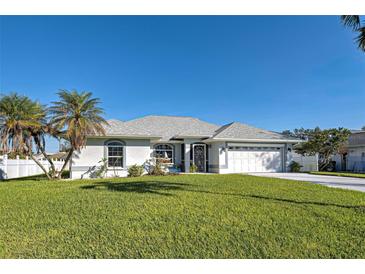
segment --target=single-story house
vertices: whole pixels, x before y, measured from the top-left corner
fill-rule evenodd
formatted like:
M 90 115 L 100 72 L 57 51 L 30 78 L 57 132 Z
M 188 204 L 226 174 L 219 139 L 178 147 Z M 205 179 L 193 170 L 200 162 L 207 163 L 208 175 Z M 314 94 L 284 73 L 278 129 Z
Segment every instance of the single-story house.
M 332 158 L 336 163 L 336 170 L 341 171 L 361 172 L 365 172 L 365 130 L 352 130 L 347 142 L 345 146 L 342 150 L 340 154 L 335 154 Z
M 127 176 L 127 168 L 135 164 L 141 165 L 151 158 L 161 158 L 167 165 L 178 167 L 182 172 L 190 172 L 190 165 L 196 165 L 197 172 L 208 173 L 218 173 L 222 174 L 231 173 L 260 172 L 283 172 L 288 171 L 288 166 L 291 161 L 292 145 L 301 141 L 300 140 L 287 137 L 278 133 L 253 127 L 239 122 L 235 122 L 221 126 L 203 121 L 192 117 L 162 116 L 152 115 L 128 121 L 109 120 L 105 136 L 88 136 L 86 146 L 79 152 L 74 153 L 71 163 L 71 178 L 88 178 L 94 169 L 100 165 L 102 158 L 106 159 L 108 168 L 106 176 Z

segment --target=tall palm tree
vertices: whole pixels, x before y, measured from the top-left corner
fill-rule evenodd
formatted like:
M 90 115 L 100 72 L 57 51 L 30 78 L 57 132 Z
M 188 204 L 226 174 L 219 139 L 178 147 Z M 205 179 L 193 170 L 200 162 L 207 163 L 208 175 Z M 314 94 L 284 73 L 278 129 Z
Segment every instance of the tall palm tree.
M 359 49 L 360 49 L 363 51 L 365 51 L 365 27 L 362 23 L 361 21 L 361 17 L 358 15 L 342 15 L 341 18 L 342 23 L 346 26 L 351 28 L 354 31 L 358 33 L 358 36 L 356 37 L 356 41 L 358 45 Z
M 36 102 L 25 96 L 19 95 L 16 93 L 12 93 L 12 94 L 0 97 L 0 145 L 3 153 L 7 153 L 24 154 L 30 156 L 41 168 L 50 179 L 48 172 L 42 165 L 33 155 L 33 147 L 34 141 L 33 137 L 37 132 L 41 132 L 46 122 L 46 110 L 44 106 Z
M 104 114 L 103 109 L 97 106 L 101 101 L 97 98 L 92 98 L 92 93 L 88 92 L 79 92 L 75 90 L 71 91 L 61 90 L 57 93 L 60 99 L 61 100 L 52 103 L 53 105 L 48 109 L 51 115 L 50 126 L 61 131 L 63 137 L 69 141 L 70 145 L 70 149 L 66 157 L 65 162 L 58 175 L 59 179 L 62 173 L 70 159 L 74 151 L 79 151 L 86 143 L 87 135 L 105 135 L 104 125 L 109 125 L 102 116 Z

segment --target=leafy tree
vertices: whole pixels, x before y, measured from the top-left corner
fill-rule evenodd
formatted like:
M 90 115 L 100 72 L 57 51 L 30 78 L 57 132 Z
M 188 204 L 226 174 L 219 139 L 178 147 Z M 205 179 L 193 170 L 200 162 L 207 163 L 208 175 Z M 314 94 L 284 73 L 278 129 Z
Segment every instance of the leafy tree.
M 361 130 L 365 131 L 365 127 L 364 125 L 361 129 Z
M 353 31 L 357 32 L 356 43 L 358 44 L 358 48 L 362 50 L 363 51 L 365 51 L 365 27 L 362 23 L 361 21 L 361 17 L 358 15 L 342 15 L 341 18 L 341 20 L 344 26 L 351 28 Z
M 322 130 L 318 127 L 314 129 L 300 129 L 293 132 L 286 131 L 286 135 L 290 132 L 292 137 L 304 137 L 300 138 L 307 141 L 297 144 L 293 149 L 298 153 L 302 155 L 312 155 L 319 154 L 319 169 L 324 170 L 328 167 L 331 161 L 331 156 L 337 153 L 341 152 L 348 139 L 350 132 L 348 129 L 341 128 L 335 129 L 337 128 L 326 129 Z
M 104 126 L 108 124 L 102 116 L 104 113 L 102 109 L 98 105 L 101 101 L 97 98 L 92 98 L 92 93 L 88 92 L 82 92 L 80 93 L 75 90 L 71 91 L 61 90 L 57 93 L 60 100 L 52 103 L 52 106 L 48 109 L 51 116 L 50 126 L 61 132 L 62 137 L 69 142 L 70 148 L 66 157 L 65 162 L 58 175 L 60 179 L 63 171 L 67 165 L 74 151 L 79 151 L 86 143 L 87 135 L 105 135 Z
M 281 133 L 284 135 L 289 137 L 296 138 L 302 140 L 307 140 L 309 135 L 311 131 L 312 130 L 308 129 L 301 128 L 299 129 L 294 129 L 293 131 L 287 130 L 285 130 Z

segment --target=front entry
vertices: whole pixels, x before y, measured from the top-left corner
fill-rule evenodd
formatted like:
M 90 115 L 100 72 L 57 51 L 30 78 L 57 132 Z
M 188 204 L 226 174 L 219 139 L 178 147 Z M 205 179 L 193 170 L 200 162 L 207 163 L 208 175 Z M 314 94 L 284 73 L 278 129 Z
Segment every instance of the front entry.
M 206 153 L 205 148 L 206 150 L 206 145 L 204 144 L 193 144 L 193 162 L 197 168 L 197 172 L 206 172 Z

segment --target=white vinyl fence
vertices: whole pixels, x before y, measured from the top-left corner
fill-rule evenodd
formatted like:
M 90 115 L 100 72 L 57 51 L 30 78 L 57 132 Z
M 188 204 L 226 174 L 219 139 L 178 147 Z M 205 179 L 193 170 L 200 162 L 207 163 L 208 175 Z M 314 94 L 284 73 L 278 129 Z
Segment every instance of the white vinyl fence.
M 29 159 L 19 159 L 18 155 L 16 159 L 8 159 L 6 154 L 0 157 L 0 179 L 8 179 L 43 174 L 42 170 L 33 160 Z M 60 170 L 65 161 L 53 161 L 54 165 L 55 165 L 56 169 Z M 48 171 L 50 166 L 47 160 L 39 160 Z
M 357 173 L 364 173 L 365 171 L 365 158 L 361 156 L 351 155 L 349 155 L 345 158 L 346 160 L 343 159 L 342 155 L 337 154 L 332 156 L 332 160 L 336 162 L 336 171 L 347 171 Z M 346 161 L 345 163 L 343 162 Z
M 310 156 L 304 156 L 294 152 L 292 153 L 291 154 L 291 159 L 289 160 L 299 163 L 302 167 L 301 166 L 301 171 L 318 171 L 318 155 Z

